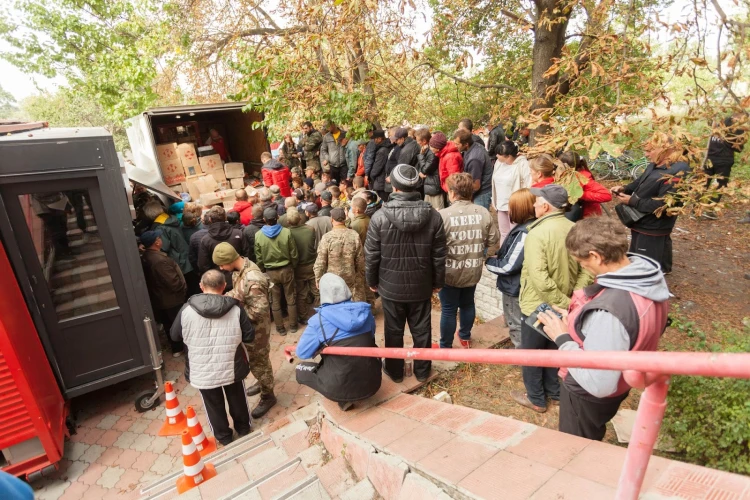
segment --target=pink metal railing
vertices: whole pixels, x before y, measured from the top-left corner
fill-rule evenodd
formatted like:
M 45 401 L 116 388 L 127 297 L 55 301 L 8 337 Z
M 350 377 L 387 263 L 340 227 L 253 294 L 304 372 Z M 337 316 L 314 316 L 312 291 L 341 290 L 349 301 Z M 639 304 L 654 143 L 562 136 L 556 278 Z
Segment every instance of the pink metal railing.
M 344 355 L 400 359 L 428 360 L 547 367 L 560 367 L 614 370 L 622 371 L 627 383 L 633 387 L 644 390 L 639 403 L 636 420 L 620 477 L 616 496 L 616 500 L 637 500 L 658 435 L 666 408 L 666 399 L 671 375 L 685 375 L 723 377 L 750 379 L 750 354 L 736 353 L 622 352 L 576 352 L 541 350 L 451 349 L 363 348 L 329 347 L 321 352 L 328 355 Z M 285 346 L 284 351 L 287 359 L 291 362 L 295 346 Z

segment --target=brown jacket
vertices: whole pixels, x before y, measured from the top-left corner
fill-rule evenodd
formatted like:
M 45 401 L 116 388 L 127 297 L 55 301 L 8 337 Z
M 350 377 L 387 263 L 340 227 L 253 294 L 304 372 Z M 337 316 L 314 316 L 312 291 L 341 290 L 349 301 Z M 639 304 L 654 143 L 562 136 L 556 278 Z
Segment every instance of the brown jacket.
M 185 303 L 187 287 L 182 273 L 177 263 L 162 251 L 146 249 L 142 258 L 145 277 L 153 309 L 167 309 L 179 306 Z

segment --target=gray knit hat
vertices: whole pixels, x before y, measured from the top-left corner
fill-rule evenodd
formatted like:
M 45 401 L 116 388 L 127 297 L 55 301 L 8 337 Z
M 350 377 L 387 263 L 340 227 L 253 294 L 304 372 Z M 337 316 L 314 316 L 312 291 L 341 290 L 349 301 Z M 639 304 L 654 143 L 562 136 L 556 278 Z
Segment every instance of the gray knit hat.
M 390 177 L 391 183 L 393 187 L 401 191 L 410 192 L 415 190 L 418 188 L 420 180 L 417 169 L 409 164 L 399 164 L 392 170 Z

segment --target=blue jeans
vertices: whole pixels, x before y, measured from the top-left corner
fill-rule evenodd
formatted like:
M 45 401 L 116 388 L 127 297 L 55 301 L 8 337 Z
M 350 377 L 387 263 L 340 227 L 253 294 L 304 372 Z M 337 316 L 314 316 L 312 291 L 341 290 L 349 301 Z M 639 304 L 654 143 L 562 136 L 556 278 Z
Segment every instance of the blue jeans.
M 464 340 L 469 340 L 471 337 L 471 330 L 476 316 L 474 300 L 476 285 L 468 287 L 459 288 L 446 285 L 438 293 L 442 311 L 440 323 L 440 348 L 451 348 L 453 344 L 453 338 L 456 330 L 457 322 L 457 314 L 460 310 L 460 324 L 459 337 Z
M 473 200 L 473 204 L 474 203 L 483 207 L 488 210 L 491 202 L 492 196 L 492 192 L 491 190 L 484 193 L 475 195 Z

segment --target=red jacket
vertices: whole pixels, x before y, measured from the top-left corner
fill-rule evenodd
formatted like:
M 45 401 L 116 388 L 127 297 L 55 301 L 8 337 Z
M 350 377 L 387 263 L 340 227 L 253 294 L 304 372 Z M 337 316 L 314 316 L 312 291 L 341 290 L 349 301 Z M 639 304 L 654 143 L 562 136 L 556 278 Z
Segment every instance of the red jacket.
M 464 168 L 463 159 L 455 144 L 451 141 L 448 141 L 445 147 L 436 154 L 439 159 L 439 170 L 440 184 L 443 191 L 447 193 L 448 191 L 445 181 L 451 174 L 463 172 Z
M 547 185 L 554 183 L 555 181 L 554 177 L 543 177 L 539 182 L 532 184 L 531 188 L 541 188 Z
M 583 218 L 594 216 L 598 216 L 602 214 L 601 203 L 605 203 L 612 200 L 611 192 L 605 187 L 594 180 L 591 172 L 584 170 L 578 172 L 589 179 L 587 183 L 582 185 L 583 189 L 583 194 L 580 199 L 582 202 L 583 214 Z
M 276 160 L 272 159 L 262 166 L 262 174 L 264 185 L 268 187 L 275 185 L 279 187 L 281 196 L 286 197 L 291 196 L 291 173 L 288 168 Z
M 249 225 L 253 218 L 252 215 L 252 204 L 246 201 L 237 201 L 234 205 L 231 211 L 237 211 L 240 215 L 240 222 L 245 226 Z

